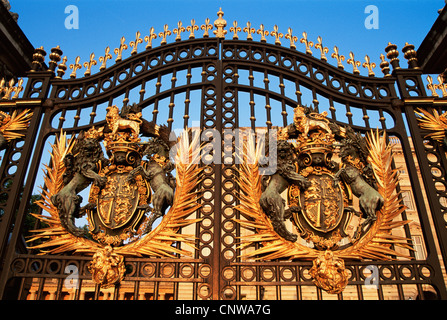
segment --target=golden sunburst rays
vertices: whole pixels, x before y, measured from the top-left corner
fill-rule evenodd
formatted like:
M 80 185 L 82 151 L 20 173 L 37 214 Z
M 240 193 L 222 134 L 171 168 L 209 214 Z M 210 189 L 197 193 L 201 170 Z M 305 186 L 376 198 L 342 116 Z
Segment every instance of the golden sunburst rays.
M 30 110 L 31 109 L 27 109 L 18 114 L 16 109 L 14 110 L 11 116 L 5 115 L 8 121 L 2 120 L 3 124 L 0 127 L 0 131 L 5 137 L 6 141 L 10 141 L 16 139 L 21 138 L 25 136 L 25 130 L 29 127 L 29 122 L 33 114 Z
M 201 151 L 198 135 L 190 143 L 186 129 L 177 144 L 176 163 L 176 190 L 173 204 L 159 225 L 150 233 L 131 243 L 113 249 L 115 253 L 125 256 L 144 256 L 173 257 L 177 254 L 184 255 L 192 255 L 191 251 L 171 246 L 173 242 L 182 242 L 194 248 L 195 236 L 178 233 L 179 229 L 194 223 L 201 219 L 188 218 L 201 207 L 198 203 L 201 194 L 194 189 L 200 184 L 201 176 L 201 170 L 198 159 Z M 66 133 L 61 133 L 52 148 L 51 159 L 51 164 L 45 167 L 46 173 L 44 178 L 45 186 L 41 193 L 42 199 L 36 203 L 48 214 L 32 214 L 48 226 L 38 230 L 33 230 L 35 235 L 28 239 L 29 243 L 39 240 L 44 242 L 28 248 L 33 249 L 39 249 L 41 254 L 53 254 L 69 252 L 92 254 L 102 250 L 104 246 L 94 241 L 81 237 L 77 237 L 66 231 L 62 226 L 59 218 L 57 209 L 50 200 L 52 195 L 56 194 L 63 187 L 62 180 L 65 169 L 63 162 L 64 156 L 72 150 L 75 143 L 73 139 L 67 140 Z
M 380 135 L 378 131 L 375 133 L 371 132 L 368 137 L 370 156 L 369 161 L 373 167 L 379 187 L 379 192 L 384 198 L 384 205 L 377 213 L 377 219 L 368 232 L 352 245 L 344 249 L 338 250 L 333 252 L 335 256 L 345 259 L 367 259 L 392 260 L 397 257 L 412 258 L 396 247 L 413 250 L 409 243 L 409 239 L 392 233 L 393 230 L 408 224 L 408 220 L 403 221 L 398 218 L 405 209 L 396 190 L 398 182 L 398 171 L 392 168 L 392 153 L 391 146 L 387 144 L 385 135 Z M 241 212 L 244 219 L 233 219 L 247 230 L 247 234 L 240 236 L 239 248 L 245 252 L 241 256 L 242 258 L 258 260 L 289 259 L 314 259 L 320 255 L 322 251 L 310 248 L 297 242 L 293 243 L 282 238 L 274 231 L 272 223 L 260 207 L 259 201 L 261 194 L 261 179 L 257 163 L 262 145 L 255 146 L 253 139 L 248 139 L 244 144 L 245 151 L 239 171 L 240 175 L 238 182 L 240 189 L 239 199 L 241 203 L 235 208 Z M 254 249 L 256 243 L 261 244 L 260 248 Z
M 447 130 L 447 124 L 446 113 L 440 114 L 433 108 L 433 115 L 427 111 L 423 109 L 418 108 L 415 112 L 420 118 L 418 118 L 419 126 L 424 130 L 431 132 L 424 137 L 427 138 L 431 138 L 439 142 L 443 142 L 446 135 L 444 130 Z

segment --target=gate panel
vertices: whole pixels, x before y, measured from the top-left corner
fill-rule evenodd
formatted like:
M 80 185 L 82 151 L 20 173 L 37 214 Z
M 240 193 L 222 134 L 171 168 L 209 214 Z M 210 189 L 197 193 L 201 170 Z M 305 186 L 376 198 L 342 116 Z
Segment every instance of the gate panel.
M 69 79 L 63 79 L 67 67 L 64 60 L 56 72 L 58 48 L 53 48 L 48 71 L 41 69 L 45 54 L 42 49 L 36 49 L 34 70 L 28 74 L 27 85 L 22 98 L 0 102 L 0 108 L 4 111 L 31 109 L 33 115 L 25 137 L 10 144 L 4 155 L 0 169 L 1 185 L 0 200 L 0 255 L 2 262 L 0 285 L 0 297 L 12 299 L 215 299 L 371 299 L 408 299 L 409 295 L 422 298 L 427 289 L 435 290 L 438 298 L 447 299 L 444 280 L 429 219 L 429 210 L 432 214 L 445 264 L 447 260 L 444 212 L 446 159 L 443 144 L 426 140 L 414 111 L 421 106 L 430 111 L 435 102 L 444 105 L 441 99 L 427 99 L 419 71 L 412 61 L 409 69 L 399 69 L 393 45 L 386 47 L 393 70 L 392 74 L 383 55 L 381 67 L 384 77 L 376 77 L 370 67 L 368 77 L 362 76 L 352 55 L 353 74 L 345 71 L 337 49 L 332 56 L 338 61 L 336 66 L 329 64 L 323 50 L 320 58 L 297 51 L 290 33 L 291 48 L 282 47 L 277 36 L 275 44 L 268 44 L 262 33 L 261 42 L 250 40 L 252 29 L 248 30 L 247 40 L 225 40 L 221 11 L 215 24 L 217 38 L 210 38 L 208 32 L 210 25 L 206 22 L 204 38 L 179 41 L 132 54 L 95 74 L 76 75 L 81 72 L 74 65 Z M 399 235 L 405 236 L 408 247 L 419 245 L 427 252 L 425 256 L 411 249 L 402 249 L 411 258 L 387 261 L 360 259 L 345 261 L 350 281 L 344 292 L 333 296 L 315 286 L 309 273 L 312 266 L 311 259 L 279 259 L 246 258 L 245 254 L 263 247 L 263 240 L 246 245 L 241 239 L 248 234 L 257 234 L 258 230 L 240 225 L 237 221 L 251 221 L 235 207 L 240 204 L 240 139 L 250 131 L 262 136 L 268 130 L 284 127 L 293 122 L 293 109 L 298 105 L 310 105 L 319 113 L 325 112 L 340 126 L 350 126 L 363 135 L 377 128 L 381 129 L 403 156 L 394 159 L 394 166 L 407 173 L 409 183 L 402 181 L 398 184 L 399 199 L 408 201 L 405 192 L 410 192 L 415 203 L 397 218 L 402 221 L 411 220 L 422 229 L 421 234 L 415 235 L 413 227 L 406 224 L 398 229 Z M 24 233 L 23 225 L 33 207 L 30 201 L 41 181 L 41 163 L 49 164 L 48 147 L 62 130 L 72 137 L 93 126 L 98 127 L 105 125 L 106 107 L 113 105 L 124 108 L 135 103 L 141 108 L 143 118 L 161 125 L 165 124 L 177 134 L 184 128 L 191 128 L 193 133 L 199 134 L 203 146 L 201 164 L 203 175 L 195 190 L 201 193 L 200 208 L 190 216 L 198 220 L 191 226 L 181 228 L 180 233 L 194 235 L 194 247 L 189 258 L 176 253 L 171 257 L 125 257 L 126 273 L 122 283 L 106 290 L 91 280 L 89 268 L 91 257 L 83 254 L 39 255 L 37 250 L 26 249 L 21 245 Z M 371 267 L 377 272 L 378 288 L 372 291 L 365 287 Z M 176 241 L 171 246 L 177 250 L 186 249 L 184 242 Z M 433 176 L 433 169 L 441 170 L 441 176 Z M 66 282 L 74 277 L 80 281 Z M 417 243 L 415 236 L 424 238 Z M 43 227 L 35 221 L 35 228 Z

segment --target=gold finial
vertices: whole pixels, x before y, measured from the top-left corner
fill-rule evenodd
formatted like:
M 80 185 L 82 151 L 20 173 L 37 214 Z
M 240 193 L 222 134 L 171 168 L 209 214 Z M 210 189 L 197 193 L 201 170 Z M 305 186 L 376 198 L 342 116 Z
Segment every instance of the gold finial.
M 275 37 L 275 44 L 277 45 L 281 45 L 281 43 L 279 39 L 283 37 L 283 33 L 281 33 L 277 30 L 279 29 L 277 25 L 276 26 L 275 24 L 274 29 L 270 34 L 270 35 Z
M 163 45 L 167 43 L 166 38 L 166 37 L 171 35 L 171 31 L 169 29 L 168 31 L 168 26 L 166 23 L 164 26 L 164 31 L 159 33 L 158 37 L 162 38 L 162 40 L 160 44 Z
M 429 84 L 427 86 L 428 89 L 431 90 L 432 96 L 436 97 L 440 97 L 439 96 L 436 91 L 437 85 L 433 84 L 433 80 L 431 76 L 429 75 L 428 74 L 427 78 L 426 78 Z
M 443 99 L 445 97 L 447 97 L 447 83 L 444 83 L 443 81 L 443 77 L 441 73 L 440 75 L 438 75 L 437 79 L 439 83 L 436 86 L 436 88 L 441 90 L 443 95 Z
M 209 29 L 210 31 L 213 27 L 210 23 L 210 19 L 208 18 L 205 19 L 205 24 L 201 25 L 201 30 L 205 30 L 204 31 L 203 37 L 205 38 L 208 38 L 209 36 Z
M 307 33 L 305 32 L 302 33 L 303 37 L 303 38 L 300 39 L 300 42 L 305 44 L 306 48 L 306 54 L 308 54 L 312 55 L 312 51 L 309 49 L 313 46 L 313 42 L 312 41 L 308 41 L 307 37 Z
M 115 60 L 117 62 L 121 61 L 122 59 L 122 54 L 123 50 L 127 50 L 128 48 L 127 44 L 123 43 L 125 42 L 125 37 L 123 36 L 120 41 L 120 45 L 119 47 L 114 49 L 114 53 L 118 56 L 117 57 Z
M 69 65 L 69 68 L 72 69 L 72 73 L 70 74 L 70 78 L 76 78 L 76 74 L 77 70 L 81 68 L 82 66 L 83 65 L 79 64 L 80 58 L 80 56 L 77 56 L 75 59 L 75 63 Z
M 404 54 L 404 58 L 408 60 L 408 64 L 410 68 L 412 68 L 419 69 L 417 59 L 417 52 L 414 50 L 415 46 L 406 42 L 404 48 L 403 46 L 402 51 Z
M 238 32 L 242 31 L 241 27 L 238 27 L 238 25 L 237 21 L 234 21 L 233 23 L 233 27 L 230 28 L 230 32 L 231 32 L 235 33 L 233 35 L 233 39 L 238 39 L 238 37 L 237 32 Z
M 46 52 L 43 47 L 42 45 L 40 48 L 36 48 L 34 51 L 31 71 L 36 71 L 41 67 L 44 62 L 46 54 Z
M 363 67 L 368 69 L 368 75 L 371 77 L 375 76 L 375 74 L 372 69 L 376 67 L 376 64 L 374 62 L 370 62 L 370 58 L 367 54 L 365 57 L 365 61 L 367 61 L 362 64 Z
M 129 43 L 132 48 L 133 46 L 132 52 L 131 50 L 131 55 L 133 55 L 137 53 L 137 48 L 139 43 L 143 43 L 143 39 L 141 38 L 140 37 L 141 34 L 138 30 L 136 33 L 136 37 L 135 41 L 132 41 Z
M 99 61 L 102 63 L 99 69 L 101 71 L 105 69 L 106 69 L 106 61 L 110 59 L 112 59 L 112 55 L 110 53 L 110 48 L 108 45 L 105 50 L 105 55 L 100 57 L 99 56 Z
M 290 48 L 295 49 L 296 49 L 295 41 L 296 42 L 298 41 L 298 37 L 292 35 L 292 28 L 289 27 L 288 29 L 288 33 L 285 36 L 285 38 L 290 40 Z
M 62 63 L 58 65 L 57 76 L 55 77 L 61 79 L 63 75 L 64 76 L 65 73 L 67 68 L 66 63 L 68 60 L 67 56 L 64 56 L 63 60 L 62 58 Z
M 266 37 L 269 33 L 269 31 L 265 30 L 264 26 L 262 23 L 260 26 L 260 29 L 257 30 L 257 34 L 260 34 L 261 36 L 261 42 L 266 42 L 266 40 L 265 35 Z
M 189 26 L 187 26 L 186 30 L 190 32 L 189 39 L 194 39 L 195 37 L 194 31 L 195 31 L 199 30 L 199 26 L 195 24 L 195 20 L 193 18 L 191 21 L 191 25 Z
M 185 31 L 185 27 L 182 26 L 182 22 L 180 21 L 179 21 L 177 26 L 178 26 L 177 28 L 173 29 L 173 32 L 177 35 L 175 39 L 175 41 L 181 41 L 181 33 Z
M 392 75 L 390 73 L 389 75 L 390 70 L 389 66 L 389 62 L 385 60 L 385 56 L 384 54 L 380 54 L 380 57 L 381 61 L 380 65 L 379 65 L 385 77 L 388 77 Z
M 152 40 L 156 38 L 157 38 L 157 36 L 154 31 L 155 30 L 154 27 L 151 27 L 149 36 L 145 36 L 144 39 L 145 42 L 147 42 L 147 44 L 145 48 L 148 49 L 152 48 Z
M 350 52 L 349 54 L 350 58 L 347 61 L 347 63 L 352 65 L 353 67 L 353 73 L 356 74 L 360 74 L 360 72 L 358 68 L 361 64 L 361 62 L 359 61 L 355 61 L 354 55 L 353 52 Z
M 324 54 L 329 52 L 329 50 L 328 48 L 323 46 L 322 41 L 321 35 L 320 37 L 319 35 L 317 39 L 318 43 L 316 43 L 314 47 L 317 49 L 319 49 L 321 53 L 320 59 L 324 61 L 327 61 L 326 55 Z
M 337 46 L 334 46 L 334 53 L 332 53 L 331 57 L 336 59 L 337 61 L 337 67 L 341 69 L 344 69 L 343 63 L 341 62 L 345 60 L 345 56 L 339 54 L 339 50 Z
M 399 57 L 399 52 L 397 49 L 397 45 L 393 44 L 392 45 L 390 41 L 385 49 L 386 54 L 387 52 L 387 57 L 390 61 L 390 62 L 393 67 L 393 69 L 400 69 L 398 55 Z
M 56 68 L 59 61 L 61 60 L 62 50 L 61 50 L 59 45 L 54 48 L 51 49 L 51 53 L 49 56 L 50 59 L 49 64 L 49 71 L 53 71 L 54 72 Z
M 217 38 L 225 38 L 226 33 L 227 35 L 227 30 L 224 30 L 224 27 L 225 29 L 227 23 L 226 22 L 223 18 L 224 13 L 221 8 L 220 8 L 218 12 L 217 13 L 218 17 L 219 18 L 214 21 L 214 26 L 218 29 L 213 31 Z
M 247 40 L 253 40 L 252 33 L 255 33 L 256 31 L 256 29 L 251 27 L 251 22 L 247 22 L 246 27 L 243 28 L 243 32 L 246 32 L 247 34 Z
M 95 57 L 94 53 L 91 53 L 90 58 L 88 62 L 84 62 L 84 66 L 87 70 L 85 71 L 84 76 L 87 76 L 91 75 L 91 69 L 92 65 L 96 65 L 97 63 L 96 59 L 95 61 L 94 58 Z
M 12 96 L 12 99 L 17 99 L 19 95 L 19 93 L 23 90 L 22 83 L 23 85 L 23 80 L 24 79 L 20 78 L 17 84 L 17 87 L 14 87 L 12 91 L 16 93 Z

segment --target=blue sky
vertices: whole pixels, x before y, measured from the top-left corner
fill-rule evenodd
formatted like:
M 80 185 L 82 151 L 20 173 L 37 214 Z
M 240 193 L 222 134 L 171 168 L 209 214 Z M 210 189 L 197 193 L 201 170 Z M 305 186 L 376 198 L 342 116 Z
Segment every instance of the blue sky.
M 149 34 L 150 27 L 154 27 L 157 34 L 163 30 L 163 25 L 167 23 L 171 31 L 180 19 L 185 27 L 194 19 L 198 25 L 202 25 L 207 17 L 213 24 L 220 6 L 224 12 L 228 30 L 234 21 L 238 21 L 239 26 L 244 27 L 249 20 L 257 30 L 262 23 L 268 31 L 272 31 L 274 25 L 278 25 L 280 32 L 286 33 L 289 27 L 293 28 L 293 33 L 300 38 L 303 31 L 308 32 L 308 38 L 315 43 L 318 36 L 322 37 L 324 45 L 328 47 L 331 54 L 334 44 L 338 46 L 341 53 L 348 57 L 350 50 L 361 63 L 367 53 L 372 61 L 379 65 L 379 57 L 389 42 L 397 44 L 400 52 L 406 41 L 418 47 L 438 16 L 437 10 L 444 6 L 444 1 L 440 0 L 409 1 L 405 0 L 395 0 L 369 1 L 357 0 L 325 1 L 281 0 L 274 1 L 256 0 L 199 0 L 195 1 L 187 0 L 180 1 L 174 0 L 159 1 L 151 0 L 68 0 L 10 0 L 12 11 L 19 14 L 19 25 L 35 47 L 43 46 L 49 54 L 51 48 L 58 44 L 68 58 L 68 64 L 73 63 L 76 56 L 81 56 L 81 62 L 88 61 L 91 52 L 95 52 L 96 59 L 104 53 L 104 49 L 110 45 L 111 51 L 118 46 L 121 37 L 125 36 L 127 44 L 134 39 L 136 31 L 140 31 L 143 37 Z M 67 29 L 64 23 L 69 14 L 64 11 L 68 5 L 75 5 L 79 11 L 79 29 Z M 367 29 L 364 24 L 369 14 L 364 11 L 369 4 L 378 7 L 378 29 Z M 401 52 L 400 56 L 401 66 L 406 66 L 406 62 Z M 298 51 L 304 51 L 304 44 L 297 43 Z M 99 71 L 99 65 L 92 67 L 92 74 Z M 380 67 L 375 68 L 376 75 L 381 76 Z M 168 37 L 168 42 L 174 42 L 175 35 Z M 283 46 L 288 46 L 288 40 L 282 39 Z M 153 44 L 158 46 L 160 39 L 156 38 Z M 335 59 L 329 58 L 329 63 L 335 63 Z M 269 36 L 268 41 L 273 42 L 274 38 Z M 260 35 L 255 35 L 254 39 L 259 40 Z M 183 33 L 183 38 L 187 39 L 187 33 Z M 361 68 L 362 74 L 366 74 L 366 70 Z M 139 51 L 145 49 L 142 43 Z M 130 55 L 130 47 L 125 54 Z M 240 37 L 245 39 L 245 34 Z

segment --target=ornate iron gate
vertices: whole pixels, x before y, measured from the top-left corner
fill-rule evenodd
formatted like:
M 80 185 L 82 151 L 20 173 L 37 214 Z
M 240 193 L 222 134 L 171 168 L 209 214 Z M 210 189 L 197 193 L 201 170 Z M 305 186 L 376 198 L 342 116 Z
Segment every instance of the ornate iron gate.
M 136 103 L 142 110 L 143 118 L 158 124 L 167 124 L 169 129 L 199 127 L 202 132 L 210 132 L 214 138 L 229 135 L 231 157 L 227 158 L 217 151 L 208 154 L 219 161 L 203 164 L 203 178 L 197 188 L 202 193 L 201 206 L 193 215 L 198 219 L 194 225 L 195 247 L 190 258 L 173 253 L 173 257 L 126 257 L 126 274 L 121 284 L 113 287 L 109 296 L 114 299 L 162 299 L 328 299 L 329 295 L 314 285 L 308 273 L 313 263 L 307 260 L 276 259 L 265 261 L 242 257 L 245 249 L 239 245 L 245 229 L 236 222 L 244 217 L 238 209 L 240 191 L 237 182 L 239 166 L 235 157 L 236 139 L 230 134 L 243 127 L 256 131 L 286 126 L 293 121 L 293 110 L 297 105 L 312 104 L 318 113 L 325 111 L 336 123 L 349 125 L 358 132 L 366 133 L 378 126 L 401 147 L 417 218 L 421 226 L 425 256 L 417 256 L 414 250 L 407 249 L 410 258 L 385 261 L 367 259 L 345 261 L 349 276 L 348 286 L 344 292 L 331 297 L 365 299 L 365 284 L 371 264 L 377 272 L 378 288 L 374 291 L 375 299 L 408 298 L 410 289 L 423 299 L 428 286 L 441 299 L 447 298 L 441 263 L 447 263 L 447 233 L 445 227 L 445 144 L 426 138 L 427 132 L 419 127 L 416 109 L 442 112 L 447 100 L 437 97 L 427 97 L 413 48 L 410 44 L 402 49 L 409 65 L 407 69 L 399 66 L 397 47 L 390 44 L 385 50 L 390 63 L 383 56 L 380 64 L 384 77 L 376 77 L 368 57 L 363 65 L 369 72 L 369 77 L 361 76 L 353 53 L 347 61 L 353 69 L 353 74 L 344 70 L 344 59 L 335 46 L 332 56 L 337 62 L 337 67 L 328 63 L 327 51 L 320 38 L 313 49 L 304 32 L 300 41 L 306 49 L 304 53 L 296 50 L 298 39 L 290 31 L 284 36 L 275 28 L 271 35 L 275 37 L 275 45 L 266 41 L 267 32 L 262 25 L 257 31 L 248 24 L 244 30 L 248 40 L 239 40 L 241 29 L 234 24 L 232 40 L 226 39 L 225 21 L 221 10 L 214 24 L 214 37 L 209 35 L 213 27 L 208 21 L 201 27 L 204 31 L 203 38 L 195 39 L 199 27 L 192 23 L 188 40 L 181 40 L 181 26 L 175 30 L 176 41 L 168 44 L 165 38 L 171 34 L 167 26 L 158 36 L 162 39 L 160 47 L 152 48 L 153 31 L 146 39 L 146 49 L 137 54 L 139 33 L 128 58 L 121 58 L 125 45 L 124 37 L 116 51 L 116 64 L 105 66 L 112 57 L 107 49 L 101 60 L 100 72 L 91 75 L 94 56 L 85 64 L 86 70 L 83 77 L 77 77 L 80 67 L 78 58 L 72 65 L 70 78 L 62 79 L 68 66 L 59 48 L 52 48 L 47 70 L 43 69 L 46 52 L 41 48 L 36 50 L 22 97 L 11 95 L 20 92 L 21 84 L 2 87 L 4 95 L 0 103 L 1 110 L 11 114 L 13 110 L 33 112 L 25 136 L 9 141 L 1 163 L 0 224 L 0 252 L 1 262 L 0 296 L 4 299 L 65 299 L 69 294 L 72 299 L 97 299 L 107 294 L 99 284 L 92 284 L 89 266 L 92 257 L 87 255 L 50 254 L 40 255 L 24 246 L 25 222 L 33 208 L 31 200 L 43 178 L 39 174 L 41 162 L 49 163 L 47 147 L 62 130 L 71 136 L 95 126 L 105 125 L 106 108 L 111 105 L 126 106 Z M 403 225 L 402 230 L 408 246 L 415 246 L 414 239 L 409 225 Z M 74 278 L 70 266 L 76 266 L 78 282 L 74 289 L 66 288 L 67 277 Z M 439 259 L 433 230 L 437 235 L 443 260 Z M 260 41 L 252 40 L 255 30 L 261 37 Z M 172 243 L 173 248 L 182 249 L 182 242 Z M 400 220 L 408 220 L 405 210 L 400 216 Z M 251 247 L 260 248 L 263 243 L 254 243 Z M 281 42 L 290 42 L 290 48 L 285 47 Z M 36 222 L 30 229 L 42 227 Z M 312 50 L 320 51 L 314 57 Z

